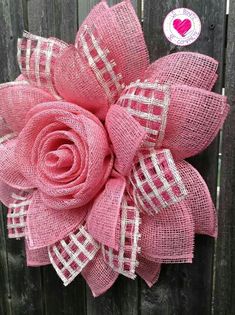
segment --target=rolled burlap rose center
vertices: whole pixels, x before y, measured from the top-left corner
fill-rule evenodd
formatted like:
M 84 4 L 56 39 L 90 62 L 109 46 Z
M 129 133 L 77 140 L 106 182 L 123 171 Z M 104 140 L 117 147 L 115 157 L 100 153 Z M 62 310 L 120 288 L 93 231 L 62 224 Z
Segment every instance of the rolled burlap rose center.
M 65 102 L 50 102 L 35 106 L 29 113 L 27 117 L 27 122 L 19 136 L 16 152 L 21 171 L 26 178 L 39 190 L 43 202 L 51 208 L 60 209 L 66 209 L 80 207 L 91 201 L 100 190 L 106 181 L 110 173 L 113 163 L 113 157 L 109 145 L 106 132 L 100 121 L 92 114 L 76 105 Z

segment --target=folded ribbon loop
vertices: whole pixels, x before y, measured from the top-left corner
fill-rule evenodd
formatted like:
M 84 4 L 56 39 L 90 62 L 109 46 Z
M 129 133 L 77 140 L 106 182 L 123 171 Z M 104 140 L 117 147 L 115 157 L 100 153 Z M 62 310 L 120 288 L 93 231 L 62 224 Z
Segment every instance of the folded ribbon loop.
M 169 150 L 165 149 L 161 150 L 156 150 L 152 149 L 150 150 L 144 150 L 139 152 L 137 156 L 129 177 L 129 181 L 127 189 L 134 200 L 136 205 L 138 206 L 140 210 L 152 215 L 174 204 L 179 202 L 185 198 L 187 194 L 187 191 L 178 171 L 173 158 Z
M 138 266 L 137 255 L 140 250 L 138 243 L 140 236 L 139 231 L 140 219 L 139 210 L 135 206 L 129 196 L 124 196 L 122 201 L 121 208 L 121 218 L 120 237 L 120 241 L 119 250 L 114 250 L 111 248 L 102 245 L 102 249 L 104 260 L 113 270 L 130 278 L 133 279 L 136 277 L 135 271 L 137 266 Z
M 121 203 L 123 196 L 126 184 L 125 178 L 115 172 L 113 172 L 112 176 L 107 182 L 103 191 L 99 194 L 95 200 L 92 208 L 90 212 L 87 220 L 88 230 L 91 235 L 98 241 L 104 245 L 118 250 L 119 246 L 120 218 L 120 213 Z
M 63 239 L 48 247 L 48 251 L 50 260 L 58 275 L 66 286 L 73 281 L 76 276 L 83 270 L 90 261 L 94 258 L 100 247 L 98 243 L 89 234 L 84 226 L 80 226 L 77 231 L 73 232 L 68 235 Z
M 167 116 L 170 98 L 170 93 L 168 85 L 163 85 L 156 82 L 152 83 L 147 81 L 141 82 L 143 81 L 138 80 L 125 88 L 118 101 L 117 104 L 125 108 L 130 115 L 146 130 L 147 136 L 144 141 L 142 147 L 161 147 L 164 137 L 167 120 Z
M 57 59 L 68 45 L 64 42 L 55 38 L 49 38 L 49 39 L 34 35 L 24 31 L 23 38 L 18 39 L 18 54 L 17 52 L 18 61 L 21 72 L 28 81 L 32 84 L 45 90 L 49 92 L 57 98 L 60 98 L 55 87 L 54 76 L 54 67 Z

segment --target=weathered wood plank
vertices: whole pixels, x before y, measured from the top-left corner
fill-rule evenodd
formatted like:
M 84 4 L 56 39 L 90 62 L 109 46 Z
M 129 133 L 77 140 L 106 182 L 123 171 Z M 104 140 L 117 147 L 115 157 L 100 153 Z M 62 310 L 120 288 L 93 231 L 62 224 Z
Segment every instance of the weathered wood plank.
M 9 282 L 9 270 L 8 265 L 7 248 L 6 237 L 7 239 L 6 232 L 4 223 L 5 219 L 5 217 L 4 213 L 5 209 L 1 204 L 0 209 L 0 314 L 10 314 L 11 312 L 11 294 Z
M 101 296 L 97 298 L 93 298 L 91 294 L 90 290 L 88 290 L 87 297 L 87 314 L 90 315 L 104 315 L 102 314 L 109 315 L 134 315 L 138 314 L 138 280 L 131 280 L 120 276 L 118 280 L 108 292 Z
M 77 23 L 78 19 L 77 14 L 77 0 L 62 0 L 46 1 L 34 0 L 28 2 L 28 21 L 31 32 L 40 35 L 47 37 L 50 36 L 54 36 L 69 42 L 73 43 L 77 29 Z
M 219 223 L 219 235 L 216 248 L 216 261 L 215 284 L 214 307 L 214 314 L 218 315 L 227 314 L 235 314 L 235 302 L 234 298 L 235 294 L 235 247 L 234 243 L 235 237 L 235 217 L 234 213 L 235 205 L 235 131 L 235 69 L 235 31 L 234 27 L 235 23 L 235 2 L 230 0 L 230 9 L 228 17 L 227 41 L 226 64 L 225 89 L 231 109 L 229 116 L 223 130 L 222 147 L 222 163 L 220 189 Z
M 220 61 L 220 70 L 219 68 L 220 79 L 216 86 L 216 91 L 221 92 L 222 83 L 223 61 L 223 49 L 225 26 L 225 1 L 203 1 L 194 0 L 192 1 L 170 0 L 162 2 L 151 0 L 146 0 L 144 12 L 144 28 L 146 40 L 150 51 L 151 60 L 154 60 L 164 55 L 181 50 L 197 51 L 211 56 Z M 142 283 L 141 302 L 141 310 L 143 314 L 210 314 L 211 308 L 213 260 L 214 246 L 214 242 L 211 238 L 204 236 L 196 236 L 194 264 L 190 265 L 186 264 L 169 266 L 164 266 L 159 282 L 150 290 Z M 178 7 L 187 7 L 195 11 L 199 16 L 202 23 L 202 31 L 198 40 L 190 46 L 183 48 L 177 47 L 167 41 L 163 33 L 162 25 L 166 14 Z M 216 199 L 216 187 L 218 155 L 218 138 L 203 154 L 190 160 L 190 161 L 200 172 L 206 181 L 208 185 L 214 200 Z
M 24 247 L 22 241 L 8 240 L 6 236 L 6 228 L 5 224 L 6 220 L 6 210 L 4 207 L 3 214 L 1 214 L 1 230 L 4 226 L 5 230 L 1 235 L 1 265 L 3 268 L 0 273 L 5 273 L 5 285 L 1 283 L 1 290 L 5 290 L 1 299 L 6 299 L 2 306 L 5 309 L 3 314 L 24 314 L 28 312 L 31 314 L 40 314 L 42 310 L 40 291 L 40 271 L 29 269 L 25 266 L 25 262 Z M 1 31 L 0 36 L 1 58 L 0 59 L 0 81 L 3 82 L 11 80 L 14 80 L 19 73 L 16 56 L 16 46 L 17 38 L 20 37 L 25 26 L 23 19 L 24 16 L 23 11 L 22 1 L 6 0 L 0 1 L 0 27 Z M 5 251 L 4 256 L 2 251 Z

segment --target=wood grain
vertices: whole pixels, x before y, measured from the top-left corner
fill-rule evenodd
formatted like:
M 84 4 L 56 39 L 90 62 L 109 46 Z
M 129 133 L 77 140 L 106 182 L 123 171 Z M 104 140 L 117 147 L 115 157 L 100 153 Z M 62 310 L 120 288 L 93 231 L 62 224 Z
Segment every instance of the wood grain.
M 1 282 L 1 299 L 4 299 L 2 306 L 3 310 L 3 314 L 21 315 L 27 312 L 31 314 L 41 314 L 43 310 L 42 305 L 41 295 L 40 270 L 34 270 L 26 267 L 26 266 L 23 242 L 7 239 L 6 234 L 6 208 L 3 207 L 1 215 L 1 230 L 5 232 L 1 232 L 1 268 L 1 276 L 4 272 L 5 281 L 7 281 L 3 287 Z M 16 56 L 16 46 L 17 38 L 21 36 L 24 28 L 25 28 L 24 17 L 24 13 L 22 1 L 6 0 L 0 1 L 0 44 L 1 48 L 0 69 L 0 81 L 2 82 L 14 80 L 19 73 Z M 4 250 L 6 254 L 2 254 Z
M 230 113 L 223 130 L 222 147 L 222 163 L 220 187 L 219 225 L 219 235 L 216 245 L 216 261 L 214 307 L 214 314 L 218 315 L 227 314 L 235 314 L 235 236 L 235 152 L 235 74 L 235 31 L 234 27 L 235 23 L 235 2 L 230 0 L 230 9 L 228 19 L 228 30 L 226 58 L 225 87 L 225 91 L 231 108 Z

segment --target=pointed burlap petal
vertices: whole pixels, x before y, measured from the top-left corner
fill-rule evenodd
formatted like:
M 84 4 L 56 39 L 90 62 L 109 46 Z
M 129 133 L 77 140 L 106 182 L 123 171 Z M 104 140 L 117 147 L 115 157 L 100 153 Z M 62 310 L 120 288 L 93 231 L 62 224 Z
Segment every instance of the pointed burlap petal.
M 224 122 L 229 110 L 226 97 L 221 95 L 196 88 L 180 85 L 172 85 L 170 89 L 171 93 L 164 139 L 163 140 L 162 146 L 170 149 L 175 159 L 180 160 L 196 155 L 205 149 L 213 140 L 216 136 Z
M 144 76 L 145 79 L 152 81 L 156 80 L 161 83 L 176 84 L 181 84 L 204 89 L 211 90 L 217 78 L 216 72 L 218 67 L 218 62 L 214 59 L 208 56 L 202 54 L 189 52 L 178 52 L 161 58 L 152 63 L 148 68 Z
M 19 168 L 19 161 L 16 157 L 15 152 L 17 144 L 18 144 L 16 139 L 12 139 L 8 141 L 7 142 L 0 145 L 0 170 L 1 168 L 0 177 L 0 182 L 2 182 L 11 187 L 17 189 L 29 189 L 34 188 L 33 184 L 24 177 Z M 4 190 L 6 194 L 6 199 L 8 194 L 8 190 L 6 187 L 6 191 L 3 187 L 2 192 L 4 196 Z M 3 201 L 5 199 L 3 195 Z
M 65 51 L 58 59 L 56 63 L 55 70 L 55 84 L 58 91 L 61 96 L 66 100 L 75 103 L 84 108 L 90 111 L 98 117 L 104 119 L 108 110 L 108 99 L 102 87 L 98 82 L 96 76 L 89 65 L 81 54 L 74 46 L 71 46 L 65 50 Z M 103 79 L 104 84 L 106 85 L 106 79 Z M 64 69 L 69 69 L 69 71 L 65 71 Z M 98 75 L 101 75 L 98 70 Z
M 138 244 L 140 236 L 139 232 L 140 218 L 139 211 L 136 207 L 133 202 L 127 194 L 123 198 L 121 205 L 121 211 L 120 238 L 120 244 L 118 250 L 114 250 L 106 246 L 102 245 L 102 251 L 105 262 L 115 271 L 131 279 L 135 279 L 136 275 L 135 272 L 138 265 L 137 255 L 140 250 Z
M 26 115 L 32 107 L 40 103 L 53 101 L 55 98 L 48 93 L 35 87 L 31 86 L 25 81 L 14 81 L 16 82 L 5 83 L 0 85 L 0 114 L 4 119 L 10 129 L 14 131 L 19 132 L 24 126 L 26 122 Z
M 112 143 L 116 159 L 115 160 L 115 169 L 124 175 L 128 174 L 130 170 L 135 156 L 138 150 L 141 145 L 146 133 L 143 127 L 124 109 L 116 105 L 112 105 L 107 115 L 106 120 L 106 126 L 110 139 Z
M 92 237 L 87 231 L 84 226 L 80 226 L 76 231 L 71 233 L 61 240 L 50 246 L 48 248 L 49 257 L 52 265 L 63 282 L 64 285 L 66 286 L 74 280 L 81 272 L 87 265 L 94 258 L 100 247 L 100 246 Z
M 186 198 L 187 194 L 187 191 L 170 151 L 166 149 L 159 150 L 152 149 L 148 150 L 142 150 L 137 155 L 128 179 L 127 190 L 138 208 L 142 211 L 150 215 L 153 215 L 162 211 L 172 205 L 177 203 Z
M 81 35 L 87 27 L 93 31 L 95 28 L 103 46 L 107 48 L 110 53 L 110 58 L 114 61 L 118 68 L 125 84 L 127 84 L 141 77 L 149 64 L 149 60 L 148 53 L 140 23 L 133 7 L 130 1 L 123 1 L 109 8 L 106 3 L 101 2 L 93 8 L 88 16 L 80 28 L 77 34 L 75 44 L 77 47 L 81 47 Z
M 94 297 L 96 297 L 106 292 L 114 283 L 118 277 L 118 273 L 114 271 L 104 262 L 103 257 L 101 250 L 100 250 L 92 261 L 83 269 L 82 274 L 82 275 L 86 281 L 91 290 Z
M 120 213 L 121 203 L 126 183 L 125 178 L 115 172 L 113 172 L 112 176 L 107 182 L 104 189 L 96 198 L 93 205 L 88 217 L 87 222 L 88 230 L 91 235 L 98 241 L 104 245 L 113 248 L 117 250 L 119 247 L 119 243 L 116 241 L 118 240 L 116 234 L 118 229 L 119 231 L 118 222 L 120 225 Z
M 88 209 L 88 205 L 80 208 L 64 210 L 56 210 L 45 206 L 42 202 L 40 195 L 40 193 L 36 190 L 33 195 L 32 202 L 28 210 L 27 217 L 27 231 L 29 242 L 29 249 L 35 249 L 51 245 L 58 241 L 62 239 L 72 231 L 79 225 L 83 222 L 86 216 Z
M 48 247 L 45 247 L 37 249 L 30 249 L 28 245 L 28 241 L 29 240 L 25 239 L 25 244 L 26 258 L 27 266 L 31 267 L 35 267 L 48 265 L 51 264 L 48 253 Z
M 136 270 L 136 272 L 146 283 L 149 287 L 151 287 L 158 281 L 161 269 L 161 264 L 149 260 L 145 258 L 141 255 L 138 255 L 138 258 L 139 264 Z
M 186 263 L 192 262 L 194 241 L 194 224 L 190 209 L 189 210 L 184 200 L 163 210 L 159 213 L 153 216 L 151 216 L 144 214 L 141 217 L 140 233 L 141 235 L 140 245 L 141 249 L 141 255 L 147 259 L 159 263 Z
M 206 184 L 204 180 L 197 170 L 191 165 L 187 161 L 183 161 L 177 163 L 178 170 L 188 192 L 185 202 L 191 210 L 192 216 L 194 221 L 195 229 L 195 233 L 201 234 L 205 234 L 213 237 L 217 237 L 217 215 L 210 193 Z
M 17 52 L 18 61 L 21 72 L 24 76 L 31 84 L 36 86 L 48 92 L 58 98 L 58 94 L 55 87 L 54 76 L 54 70 L 55 64 L 57 59 L 68 45 L 64 42 L 55 38 L 45 38 L 25 32 L 24 31 L 23 38 L 18 38 L 18 54 Z

